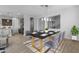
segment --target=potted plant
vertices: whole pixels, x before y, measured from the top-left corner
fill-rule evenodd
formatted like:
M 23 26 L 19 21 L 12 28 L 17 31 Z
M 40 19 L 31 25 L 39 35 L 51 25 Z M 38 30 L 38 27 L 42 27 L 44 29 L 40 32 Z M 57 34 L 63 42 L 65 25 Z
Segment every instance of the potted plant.
M 46 28 L 45 30 L 46 34 L 48 32 L 48 28 Z
M 79 32 L 77 27 L 75 26 L 73 26 L 71 30 L 72 38 L 73 40 L 77 40 L 77 39 Z

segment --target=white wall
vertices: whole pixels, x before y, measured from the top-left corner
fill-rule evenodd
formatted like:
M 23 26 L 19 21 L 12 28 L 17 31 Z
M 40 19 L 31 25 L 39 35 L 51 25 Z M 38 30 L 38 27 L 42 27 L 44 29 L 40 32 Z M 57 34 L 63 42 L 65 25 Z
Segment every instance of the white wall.
M 65 11 L 64 10 L 61 14 L 61 31 L 66 31 L 66 38 L 71 38 L 71 29 L 73 25 L 77 25 L 77 19 L 78 21 L 77 16 L 77 12 L 75 8 L 70 8 L 72 9 L 69 9 Z
M 30 17 L 26 15 L 24 15 L 24 35 L 27 33 L 25 32 L 30 30 L 30 18 L 29 20 Z
M 53 16 L 59 14 L 60 14 L 60 29 L 61 31 L 65 31 L 66 34 L 65 35 L 66 38 L 71 38 L 71 32 L 70 32 L 73 25 L 77 25 L 77 27 L 79 23 L 78 19 L 79 21 L 79 10 L 78 12 L 79 9 L 76 7 L 72 7 L 74 8 L 69 8 L 57 11 L 56 13 L 52 14 L 51 15 L 52 12 L 48 15 Z
M 34 30 L 38 30 L 38 17 L 34 17 Z

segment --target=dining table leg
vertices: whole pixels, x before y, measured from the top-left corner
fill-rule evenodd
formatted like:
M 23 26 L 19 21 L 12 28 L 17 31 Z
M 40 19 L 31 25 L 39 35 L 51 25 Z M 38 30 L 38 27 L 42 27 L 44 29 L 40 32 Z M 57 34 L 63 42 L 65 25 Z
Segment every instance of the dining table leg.
M 38 39 L 40 40 L 40 44 L 39 49 L 40 47 L 40 52 L 42 52 L 43 46 L 43 40 L 42 39 Z
M 34 42 L 35 44 L 34 37 L 32 37 L 32 38 L 32 47 L 35 47 L 35 45 Z

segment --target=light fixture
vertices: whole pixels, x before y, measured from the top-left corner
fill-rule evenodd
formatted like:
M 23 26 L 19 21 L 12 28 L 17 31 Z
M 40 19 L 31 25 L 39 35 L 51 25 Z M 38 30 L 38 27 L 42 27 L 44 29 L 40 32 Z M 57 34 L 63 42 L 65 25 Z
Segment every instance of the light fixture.
M 51 21 L 51 19 L 47 17 L 42 17 L 41 20 L 44 21 Z
M 41 7 L 48 7 L 48 5 L 41 5 Z

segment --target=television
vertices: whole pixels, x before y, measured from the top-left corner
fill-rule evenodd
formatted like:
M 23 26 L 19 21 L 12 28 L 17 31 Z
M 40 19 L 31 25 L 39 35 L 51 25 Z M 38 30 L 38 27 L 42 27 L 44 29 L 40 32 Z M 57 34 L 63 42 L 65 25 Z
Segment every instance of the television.
M 12 26 L 12 19 L 2 19 L 2 26 Z

